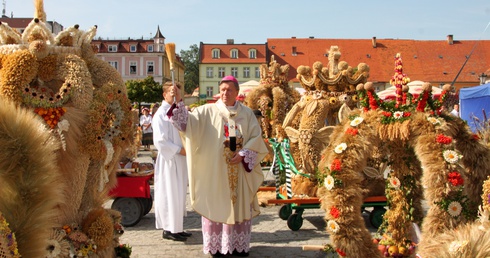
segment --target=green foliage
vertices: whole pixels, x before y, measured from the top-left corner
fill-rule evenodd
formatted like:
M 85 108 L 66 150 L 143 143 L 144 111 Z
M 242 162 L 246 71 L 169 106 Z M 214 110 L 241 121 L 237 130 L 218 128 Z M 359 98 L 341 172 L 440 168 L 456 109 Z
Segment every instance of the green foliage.
M 180 55 L 181 59 L 184 64 L 185 68 L 184 75 L 184 82 L 185 80 L 184 88 L 185 92 L 189 94 L 193 92 L 199 85 L 199 49 L 197 44 L 191 45 L 189 50 L 181 50 Z
M 162 94 L 162 85 L 156 82 L 151 75 L 143 80 L 130 80 L 126 82 L 126 86 L 129 99 L 133 102 L 149 102 L 147 103 L 159 102 L 163 99 Z

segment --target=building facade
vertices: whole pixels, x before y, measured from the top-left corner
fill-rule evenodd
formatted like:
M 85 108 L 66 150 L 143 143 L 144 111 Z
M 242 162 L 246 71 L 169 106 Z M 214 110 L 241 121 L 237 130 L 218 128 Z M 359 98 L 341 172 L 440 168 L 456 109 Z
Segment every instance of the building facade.
M 267 38 L 268 56 L 274 55 L 276 61 L 282 65 L 290 64 L 289 76 L 290 84 L 300 88 L 299 82 L 296 76 L 298 67 L 302 65 L 312 67 L 315 62 L 320 61 L 324 67 L 329 66 L 329 51 L 332 46 L 337 46 L 340 53 L 339 62 L 345 61 L 351 68 L 356 69 L 359 63 L 366 63 L 370 68 L 368 81 L 373 82 L 378 92 L 391 86 L 390 80 L 394 74 L 394 59 L 396 54 L 400 52 L 403 62 L 403 72 L 413 81 L 430 82 L 433 86 L 441 87 L 445 84 L 453 84 L 455 89 L 480 85 L 480 78 L 490 67 L 490 40 L 455 40 L 451 34 L 444 40 L 378 39 L 374 37 L 370 39 L 318 39 L 313 37 L 307 38 Z
M 267 44 L 235 44 L 233 39 L 229 39 L 226 44 L 209 44 L 201 42 L 199 48 L 199 94 L 200 98 L 210 100 L 213 96 L 219 92 L 218 82 L 226 75 L 233 75 L 241 83 L 253 80 L 260 81 L 260 65 L 267 63 Z
M 139 80 L 147 77 L 152 76 L 156 82 L 161 83 L 171 80 L 170 63 L 165 48 L 165 38 L 158 27 L 155 36 L 151 39 L 132 39 L 130 38 L 122 40 L 104 40 L 100 38 L 91 41 L 98 49 L 97 57 L 107 62 L 117 70 L 121 75 L 124 81 L 133 80 Z M 183 85 L 184 83 L 184 66 L 177 55 L 174 64 L 174 72 L 175 80 Z

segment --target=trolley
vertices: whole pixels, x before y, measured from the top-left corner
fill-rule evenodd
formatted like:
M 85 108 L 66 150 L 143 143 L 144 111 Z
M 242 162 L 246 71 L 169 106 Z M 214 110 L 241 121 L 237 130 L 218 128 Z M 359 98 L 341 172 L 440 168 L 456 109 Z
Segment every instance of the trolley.
M 126 174 L 119 174 L 117 177 L 117 186 L 110 191 L 109 195 L 115 198 L 112 204 L 111 208 L 120 212 L 121 212 L 122 218 L 121 224 L 126 227 L 129 227 L 138 224 L 142 217 L 150 212 L 153 204 L 153 200 L 151 194 L 149 180 L 153 178 L 153 170 L 152 172 L 140 175 Z
M 279 217 L 284 220 L 287 220 L 287 225 L 291 230 L 296 231 L 300 229 L 303 224 L 303 219 L 302 215 L 305 209 L 313 209 L 320 208 L 320 203 L 319 198 L 315 197 L 299 198 L 293 197 L 291 182 L 292 173 L 299 174 L 301 173 L 297 170 L 290 154 L 288 139 L 283 140 L 282 142 L 278 142 L 274 139 L 270 139 L 268 143 L 271 143 L 274 154 L 274 158 L 271 170 L 275 176 L 276 180 L 275 190 L 276 190 L 276 200 L 269 200 L 268 203 L 277 204 L 283 204 L 278 213 Z M 373 227 L 377 228 L 383 223 L 383 216 L 386 211 L 385 206 L 387 206 L 387 200 L 385 196 L 373 196 L 365 198 L 362 207 L 362 212 L 369 212 L 369 221 Z M 281 187 L 280 172 L 285 172 L 286 178 L 286 187 Z M 374 208 L 370 212 L 365 209 L 370 207 Z

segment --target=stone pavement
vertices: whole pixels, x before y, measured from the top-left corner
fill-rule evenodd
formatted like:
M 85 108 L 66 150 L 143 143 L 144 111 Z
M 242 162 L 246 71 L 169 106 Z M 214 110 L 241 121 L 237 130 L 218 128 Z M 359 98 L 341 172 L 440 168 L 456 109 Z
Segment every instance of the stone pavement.
M 325 230 L 326 223 L 323 219 L 324 213 L 320 208 L 306 209 L 303 214 L 303 226 L 297 231 L 293 231 L 288 228 L 286 220 L 282 220 L 277 214 L 281 206 L 268 206 L 261 208 L 261 214 L 253 219 L 251 242 L 250 257 L 327 257 L 326 253 L 319 251 L 303 251 L 301 246 L 308 245 L 323 245 L 329 242 L 329 236 Z M 162 239 L 162 231 L 155 229 L 154 213 L 152 209 L 149 213 L 144 216 L 138 224 L 132 227 L 126 227 L 125 232 L 120 239 L 121 244 L 129 244 L 132 248 L 132 258 L 191 257 L 209 257 L 209 254 L 203 254 L 202 247 L 201 217 L 190 208 L 188 200 L 187 205 L 187 216 L 184 220 L 184 229 L 193 234 L 186 242 L 178 242 Z M 150 151 L 141 151 L 137 160 L 139 162 L 151 162 Z M 375 232 L 375 229 L 367 223 L 371 232 Z M 365 220 L 367 220 L 368 215 L 364 214 Z M 230 254 L 225 257 L 233 257 Z

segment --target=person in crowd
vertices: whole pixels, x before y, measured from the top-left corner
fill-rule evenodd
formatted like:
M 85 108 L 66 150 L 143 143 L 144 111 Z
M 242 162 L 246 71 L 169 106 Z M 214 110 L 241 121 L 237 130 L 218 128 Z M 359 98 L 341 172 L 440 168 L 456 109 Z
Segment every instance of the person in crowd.
M 186 214 L 186 200 L 188 180 L 186 158 L 185 159 L 186 152 L 184 147 L 178 130 L 172 124 L 166 114 L 174 101 L 175 92 L 171 82 L 163 85 L 163 101 L 161 106 L 154 115 L 153 120 L 153 142 L 158 152 L 155 165 L 154 184 L 154 203 L 156 226 L 157 229 L 163 229 L 162 235 L 164 239 L 168 239 L 176 241 L 184 241 L 193 234 L 183 231 L 183 221 Z M 181 87 L 178 83 L 176 87 Z
M 455 104 L 452 111 L 449 113 L 454 116 L 459 117 L 459 104 Z
M 142 137 L 142 146 L 143 144 L 145 150 L 150 150 L 150 145 L 154 144 L 153 143 L 152 117 L 149 113 L 149 109 L 145 107 L 145 108 L 142 109 L 142 114 L 140 117 L 140 125 L 142 129 L 143 136 Z
M 203 252 L 210 253 L 213 257 L 226 255 L 230 253 L 236 256 L 249 256 L 252 223 L 251 219 L 261 213 L 256 196 L 259 187 L 263 182 L 263 174 L 260 166 L 260 162 L 267 152 L 260 127 L 255 115 L 252 110 L 236 100 L 239 90 L 238 81 L 232 76 L 225 76 L 219 83 L 220 98 L 216 103 L 199 106 L 189 113 L 181 100 L 180 91 L 176 90 L 177 103 L 173 105 L 167 114 L 172 120 L 174 125 L 185 134 L 186 142 L 187 161 L 189 172 L 189 191 L 192 208 L 202 216 Z

